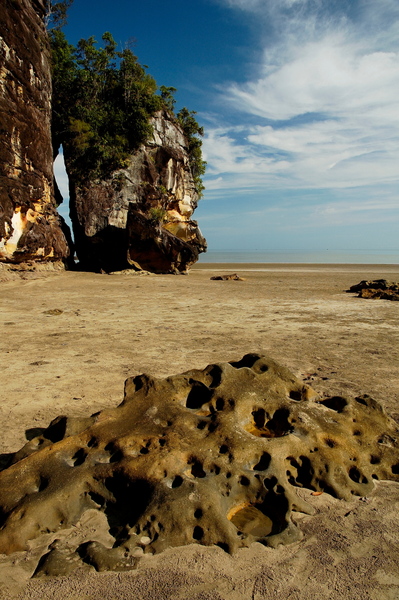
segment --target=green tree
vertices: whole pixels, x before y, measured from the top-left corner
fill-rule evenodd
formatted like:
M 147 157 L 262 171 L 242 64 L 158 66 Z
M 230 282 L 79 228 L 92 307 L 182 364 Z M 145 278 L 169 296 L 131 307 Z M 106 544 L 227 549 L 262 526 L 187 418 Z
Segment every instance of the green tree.
M 45 19 L 45 24 L 46 28 L 50 30 L 57 29 L 59 30 L 67 24 L 67 14 L 68 10 L 72 4 L 74 0 L 61 0 L 57 2 L 53 0 L 45 0 L 45 6 L 46 10 Z
M 203 137 L 204 133 L 203 127 L 200 127 L 194 116 L 194 115 L 198 114 L 194 111 L 189 111 L 185 106 L 177 113 L 177 119 L 181 126 L 188 140 L 188 149 L 191 172 L 193 176 L 194 182 L 199 198 L 203 197 L 203 192 L 205 188 L 202 181 L 202 177 L 205 173 L 207 162 L 202 160 L 202 141 L 199 137 Z
M 60 28 L 52 28 L 49 34 L 52 51 L 53 113 L 52 121 L 53 145 L 55 152 L 63 145 L 75 178 L 83 183 L 85 179 L 104 178 L 114 170 L 124 166 L 130 154 L 149 138 L 153 131 L 150 121 L 155 112 L 163 108 L 173 115 L 176 88 L 161 86 L 159 95 L 156 82 L 140 63 L 130 47 L 117 52 L 117 45 L 109 31 L 102 36 L 103 46 L 99 47 L 94 37 L 80 40 L 76 48 L 69 44 Z M 203 136 L 203 128 L 199 126 L 194 117 L 195 113 L 183 108 L 175 118 L 181 125 L 187 137 L 190 164 L 197 192 L 201 198 L 204 187 L 201 178 L 205 171 L 205 163 L 202 159 L 201 147 L 202 143 L 198 136 Z
M 165 106 L 172 112 L 174 112 L 174 107 L 176 103 L 176 101 L 174 97 L 175 92 L 176 94 L 177 89 L 173 87 L 167 87 L 163 85 L 161 86 L 160 87 L 161 97 L 164 102 Z

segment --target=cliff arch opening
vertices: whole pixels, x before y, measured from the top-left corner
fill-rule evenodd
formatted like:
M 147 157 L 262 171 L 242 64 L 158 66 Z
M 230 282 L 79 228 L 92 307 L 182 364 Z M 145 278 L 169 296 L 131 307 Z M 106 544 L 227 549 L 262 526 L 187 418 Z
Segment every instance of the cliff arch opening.
M 62 219 L 61 227 L 68 243 L 70 251 L 69 262 L 70 269 L 75 265 L 75 243 L 72 223 L 70 217 L 70 203 L 69 182 L 69 178 L 66 170 L 62 144 L 58 151 L 54 152 L 55 156 L 53 166 L 54 188 L 54 196 L 58 213 Z

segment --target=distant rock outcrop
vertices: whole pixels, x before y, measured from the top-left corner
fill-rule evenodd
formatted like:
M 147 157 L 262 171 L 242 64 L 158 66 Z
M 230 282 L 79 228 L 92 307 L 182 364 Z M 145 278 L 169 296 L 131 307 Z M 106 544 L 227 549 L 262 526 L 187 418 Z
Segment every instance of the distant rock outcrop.
M 377 299 L 385 299 L 395 301 L 399 301 L 399 283 L 388 281 L 384 279 L 378 280 L 364 280 L 359 283 L 349 288 L 348 293 L 358 293 L 358 298 Z
M 44 0 L 5 0 L 2 11 L 2 36 L 0 40 L 0 117 L 1 121 L 0 138 L 0 261 L 14 263 L 63 259 L 69 255 L 68 245 L 62 229 L 62 220 L 57 214 L 53 188 L 53 157 L 50 128 L 51 106 L 51 87 L 48 40 L 43 22 L 45 13 Z
M 232 280 L 237 281 L 245 281 L 245 278 L 242 278 L 235 273 L 233 274 L 221 275 L 217 276 L 213 276 L 209 279 L 213 280 L 226 281 Z
M 301 536 L 293 510 L 313 514 L 315 510 L 296 492 L 298 488 L 309 488 L 318 495 L 324 492 L 346 500 L 370 494 L 377 479 L 399 480 L 399 429 L 376 401 L 366 395 L 354 398 L 334 396 L 318 399 L 314 391 L 285 368 L 267 357 L 249 353 L 237 362 L 221 363 L 162 379 L 142 375 L 126 380 L 124 401 L 117 408 L 104 410 L 86 418 L 59 417 L 11 458 L 11 465 L 0 473 L 0 513 L 3 521 L 0 536 L 0 552 L 8 554 L 28 549 L 28 541 L 40 537 L 47 539 L 35 575 L 65 575 L 77 568 L 94 568 L 99 571 L 133 569 L 144 555 L 155 554 L 172 547 L 195 543 L 218 546 L 231 553 L 256 541 L 272 547 L 297 541 Z M 90 529 L 84 539 L 77 537 L 77 528 L 56 536 L 51 546 L 48 534 L 73 527 L 90 508 L 104 523 L 96 538 Z
M 151 121 L 154 130 L 152 139 L 132 154 L 125 168 L 112 172 L 106 180 L 85 182 L 77 181 L 72 166 L 73 146 L 64 145 L 64 153 L 70 184 L 71 217 L 73 225 L 77 255 L 83 269 L 113 271 L 130 267 L 156 272 L 184 272 L 198 260 L 199 253 L 206 251 L 206 243 L 195 221 L 191 220 L 198 198 L 190 168 L 186 138 L 179 124 L 165 110 L 155 114 Z

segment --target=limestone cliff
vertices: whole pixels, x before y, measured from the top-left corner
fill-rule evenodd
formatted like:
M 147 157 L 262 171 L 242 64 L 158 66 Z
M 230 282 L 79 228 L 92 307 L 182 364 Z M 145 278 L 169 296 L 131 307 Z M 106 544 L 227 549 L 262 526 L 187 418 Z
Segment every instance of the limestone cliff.
M 73 146 L 64 145 L 64 155 L 70 183 L 71 216 L 75 237 L 76 251 L 83 268 L 109 271 L 121 269 L 131 266 L 155 272 L 185 272 L 198 258 L 199 253 L 206 251 L 206 243 L 195 221 L 191 220 L 198 198 L 190 169 L 186 138 L 179 124 L 164 111 L 159 111 L 152 119 L 153 137 L 130 157 L 125 168 L 113 172 L 108 179 L 81 184 L 75 176 L 72 166 Z
M 51 106 L 51 83 L 49 61 L 49 48 L 43 21 L 45 10 L 43 0 L 4 0 L 2 15 L 2 36 L 0 42 L 0 261 L 17 263 L 28 260 L 53 260 L 65 258 L 68 254 L 68 247 L 54 200 L 52 167 L 53 163 L 50 128 Z

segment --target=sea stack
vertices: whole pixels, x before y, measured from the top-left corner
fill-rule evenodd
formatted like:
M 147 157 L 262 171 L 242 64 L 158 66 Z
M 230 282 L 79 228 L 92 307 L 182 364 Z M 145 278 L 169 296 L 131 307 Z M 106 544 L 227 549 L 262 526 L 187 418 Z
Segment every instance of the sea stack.
M 125 167 L 114 171 L 106 178 L 82 182 L 75 175 L 72 164 L 74 145 L 64 144 L 64 154 L 70 185 L 71 216 L 75 238 L 77 256 L 84 269 L 114 271 L 131 267 L 161 273 L 174 273 L 187 272 L 190 266 L 198 260 L 199 253 L 206 251 L 206 242 L 196 222 L 192 220 L 192 214 L 197 206 L 198 198 L 190 167 L 187 138 L 175 117 L 163 110 L 156 113 L 150 120 L 154 135 L 129 156 Z

